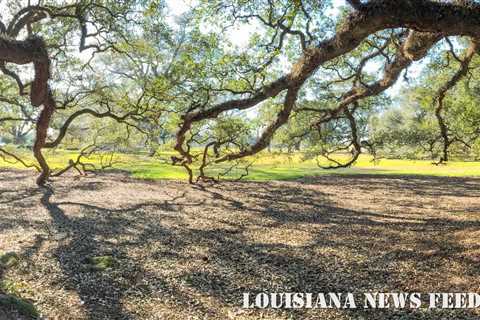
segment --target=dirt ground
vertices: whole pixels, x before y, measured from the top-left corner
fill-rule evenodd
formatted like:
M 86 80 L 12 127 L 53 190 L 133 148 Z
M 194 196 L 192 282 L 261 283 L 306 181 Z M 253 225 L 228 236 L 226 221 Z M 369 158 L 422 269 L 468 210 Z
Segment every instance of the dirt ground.
M 365 292 L 480 292 L 480 179 L 462 178 L 371 176 L 326 176 L 298 181 L 261 183 L 247 182 L 196 186 L 170 181 L 151 182 L 134 180 L 121 173 L 111 173 L 83 178 L 67 177 L 54 181 L 51 189 L 39 189 L 34 184 L 34 176 L 31 172 L 2 170 L 0 174 L 0 252 L 15 252 L 19 258 L 18 264 L 0 272 L 1 281 L 20 296 L 32 302 L 44 318 L 55 319 L 372 319 L 479 319 L 479 310 L 425 310 L 393 309 L 369 311 L 336 309 L 306 310 L 281 310 L 241 309 L 243 293 L 278 292 L 352 292 L 358 294 Z M 89 267 L 90 257 L 112 257 L 114 263 L 103 271 Z M 15 318 L 6 311 L 0 309 L 0 318 Z

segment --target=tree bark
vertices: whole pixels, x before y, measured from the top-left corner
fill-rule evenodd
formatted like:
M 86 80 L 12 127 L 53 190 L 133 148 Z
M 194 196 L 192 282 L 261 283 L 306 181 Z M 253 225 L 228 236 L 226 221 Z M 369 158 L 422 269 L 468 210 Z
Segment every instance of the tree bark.
M 33 106 L 38 107 L 44 105 L 36 124 L 36 138 L 33 149 L 34 155 L 40 166 L 41 172 L 36 182 L 40 186 L 45 184 L 50 174 L 50 168 L 45 158 L 42 153 L 42 149 L 44 148 L 51 119 L 55 110 L 55 101 L 48 83 L 50 76 L 50 60 L 47 52 L 45 43 L 42 38 L 36 37 L 30 37 L 23 41 L 13 40 L 0 35 L 0 61 L 18 64 L 24 64 L 33 63 L 35 72 L 33 81 L 30 90 L 30 101 Z

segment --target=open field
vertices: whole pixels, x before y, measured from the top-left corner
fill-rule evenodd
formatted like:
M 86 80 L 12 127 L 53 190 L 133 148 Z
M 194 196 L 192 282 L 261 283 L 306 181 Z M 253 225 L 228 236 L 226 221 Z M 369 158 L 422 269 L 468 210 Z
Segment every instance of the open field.
M 453 161 L 445 165 L 436 166 L 427 160 L 405 160 L 383 159 L 374 163 L 370 155 L 362 155 L 352 168 L 329 170 L 321 169 L 314 159 L 305 160 L 303 154 L 299 153 L 290 154 L 264 152 L 255 157 L 247 158 L 246 163 L 254 162 L 247 175 L 244 179 L 252 181 L 289 180 L 305 177 L 332 174 L 348 174 L 413 175 L 471 177 L 480 176 L 480 162 L 459 162 Z M 183 167 L 175 167 L 170 164 L 170 156 L 175 155 L 175 152 L 164 152 L 155 157 L 119 153 L 114 156 L 114 168 L 124 170 L 136 178 L 152 180 L 167 179 L 187 179 L 187 175 Z M 47 151 L 46 156 L 52 169 L 60 169 L 66 166 L 70 159 L 75 160 L 79 154 L 75 152 L 60 150 L 62 151 Z M 208 172 L 216 175 L 230 166 L 230 164 L 218 165 Z M 0 159 L 0 167 L 19 169 L 23 168 L 21 164 L 6 163 Z M 225 177 L 235 179 L 245 172 L 242 166 Z M 86 161 L 100 167 L 101 160 L 98 155 L 94 155 Z M 18 153 L 29 163 L 34 163 L 31 152 L 22 152 Z M 348 160 L 346 155 L 337 155 L 335 159 L 343 161 Z M 322 160 L 320 165 L 328 165 L 327 160 Z M 109 158 L 105 156 L 104 161 Z
M 54 182 L 53 190 L 35 187 L 33 172 L 3 169 L 0 173 L 0 251 L 14 253 L 18 261 L 12 266 L 1 269 L 2 292 L 17 295 L 32 302 L 41 314 L 51 319 L 346 319 L 479 319 L 479 310 L 389 310 L 371 312 L 362 310 L 241 310 L 243 292 L 456 292 L 480 292 L 480 179 L 454 177 L 363 175 L 327 175 L 293 181 L 247 182 L 191 186 L 183 182 L 135 180 L 123 173 L 109 172 L 84 178 L 68 176 Z M 0 319 L 8 319 L 6 311 L 0 307 Z

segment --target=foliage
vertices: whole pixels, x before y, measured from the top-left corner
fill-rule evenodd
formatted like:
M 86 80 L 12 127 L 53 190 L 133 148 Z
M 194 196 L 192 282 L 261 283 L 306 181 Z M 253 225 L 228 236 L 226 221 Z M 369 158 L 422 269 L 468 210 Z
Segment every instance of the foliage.
M 37 184 L 45 184 L 48 179 L 73 170 L 80 174 L 114 166 L 113 154 L 122 153 L 144 153 L 187 171 L 190 182 L 248 175 L 256 154 L 269 151 L 303 152 L 306 158 L 328 168 L 343 168 L 356 164 L 363 152 L 375 158 L 426 159 L 440 163 L 452 160 L 475 160 L 479 158 L 478 63 L 475 17 L 479 8 L 476 3 L 426 1 L 421 8 L 406 1 L 347 1 L 348 6 L 340 7 L 332 1 L 222 1 L 184 1 L 183 13 L 171 14 L 179 2 L 152 0 L 40 1 L 35 5 L 23 0 L 10 0 L 1 21 L 0 69 L 5 76 L 0 79 L 0 157 L 5 162 L 36 168 L 40 173 Z M 57 148 L 76 152 L 61 167 L 52 156 Z M 27 159 L 7 144 L 32 150 L 35 159 Z M 408 70 L 415 63 L 423 67 L 414 79 L 410 79 Z M 96 166 L 88 162 L 97 153 L 106 161 Z M 176 153 L 163 157 L 162 152 L 172 150 Z M 445 22 L 444 15 L 459 23 Z

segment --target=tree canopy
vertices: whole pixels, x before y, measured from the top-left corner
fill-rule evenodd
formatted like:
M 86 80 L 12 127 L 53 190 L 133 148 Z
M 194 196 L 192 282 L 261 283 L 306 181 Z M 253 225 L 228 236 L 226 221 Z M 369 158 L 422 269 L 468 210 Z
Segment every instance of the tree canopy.
M 478 57 L 480 36 L 480 4 L 475 1 L 391 0 L 348 1 L 341 7 L 338 1 L 320 0 L 233 0 L 184 0 L 184 13 L 172 14 L 172 1 L 152 0 L 7 0 L 3 6 L 0 21 L 0 87 L 0 158 L 38 169 L 38 185 L 71 169 L 81 170 L 83 158 L 91 153 L 143 149 L 154 155 L 159 145 L 170 144 L 175 153 L 169 160 L 173 165 L 182 166 L 190 173 L 190 182 L 219 179 L 208 172 L 210 168 L 221 163 L 244 167 L 248 175 L 249 157 L 275 145 L 290 151 L 304 148 L 310 157 L 324 157 L 330 161 L 329 169 L 350 166 L 366 151 L 377 158 L 390 156 L 433 159 L 437 164 L 447 162 L 450 158 L 477 159 L 480 154 Z M 54 148 L 75 149 L 79 155 L 58 171 L 51 170 L 43 152 Z M 25 160 L 5 144 L 30 147 L 36 160 L 33 164 Z M 343 162 L 332 156 L 340 151 L 351 154 L 350 160 Z M 243 45 L 237 40 L 247 34 Z

